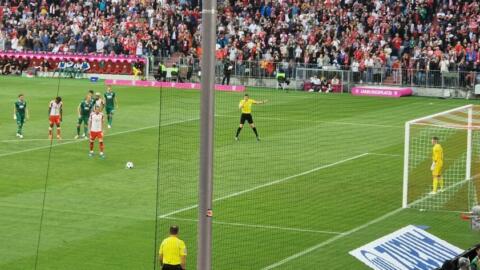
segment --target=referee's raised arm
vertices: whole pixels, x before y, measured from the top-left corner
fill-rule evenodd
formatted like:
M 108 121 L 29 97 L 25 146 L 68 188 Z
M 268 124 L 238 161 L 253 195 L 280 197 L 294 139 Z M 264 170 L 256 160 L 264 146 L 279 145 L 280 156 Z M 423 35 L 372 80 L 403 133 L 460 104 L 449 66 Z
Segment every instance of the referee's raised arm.
M 265 100 L 261 101 L 255 101 L 254 104 L 264 104 L 268 102 L 268 100 Z

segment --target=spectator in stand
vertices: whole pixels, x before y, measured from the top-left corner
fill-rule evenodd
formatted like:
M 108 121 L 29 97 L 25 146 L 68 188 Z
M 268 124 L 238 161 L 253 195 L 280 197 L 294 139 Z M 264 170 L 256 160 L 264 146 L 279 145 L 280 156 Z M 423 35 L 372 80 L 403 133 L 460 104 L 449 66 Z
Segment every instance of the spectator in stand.
M 384 72 L 383 67 L 383 63 L 380 57 L 375 57 L 373 60 L 374 63 L 373 68 L 373 80 L 374 84 L 379 84 L 382 82 L 383 72 Z
M 440 70 L 442 74 L 445 74 L 449 72 L 449 68 L 450 62 L 447 57 L 442 56 L 441 58 L 440 65 Z
M 54 72 L 52 76 L 53 77 L 55 77 L 55 73 L 58 73 L 59 78 L 61 75 L 62 77 L 62 75 L 65 71 L 66 65 L 65 61 L 61 60 L 57 65 L 57 69 Z
M 140 78 L 139 76 L 143 75 L 143 64 L 139 61 L 138 61 L 134 63 L 132 67 L 132 72 L 134 76 L 135 81 L 136 80 Z
M 477 61 L 475 65 L 475 75 L 476 73 L 475 80 L 475 84 L 480 84 L 480 62 Z
M 353 59 L 351 66 L 351 70 L 353 74 L 353 82 L 355 82 L 355 83 L 360 81 L 360 76 L 359 69 L 360 65 L 357 59 Z
M 374 66 L 375 64 L 374 59 L 370 56 L 372 55 L 368 55 L 367 59 L 365 61 L 365 66 L 367 75 L 366 82 L 368 83 L 372 83 L 373 81 Z
M 10 75 L 8 74 L 17 75 L 18 71 L 18 60 L 14 59 L 9 59 L 4 71 L 4 74 Z
M 75 76 L 75 63 L 71 60 L 73 59 L 69 59 L 65 64 L 65 69 L 64 69 L 66 76 L 71 77 L 69 78 L 74 78 Z
M 321 90 L 320 92 L 330 93 L 332 91 L 332 87 L 330 82 L 324 77 L 322 77 L 321 80 Z
M 464 257 L 460 257 L 458 260 L 457 267 L 458 265 L 458 270 L 471 270 L 470 264 L 470 260 L 468 258 Z
M 4 68 L 7 63 L 7 60 L 5 58 L 1 57 L 0 58 L 0 75 L 3 74 Z
M 4 63 L 2 74 L 7 75 L 11 74 L 12 72 L 13 64 L 13 60 L 11 59 L 6 59 L 5 64 Z
M 467 64 L 467 72 L 466 79 L 468 88 L 469 87 L 474 87 L 476 75 L 475 74 L 476 68 L 476 64 L 472 61 L 468 61 Z
M 403 43 L 399 33 L 396 33 L 395 36 L 392 41 L 392 45 L 393 49 L 392 52 L 393 56 L 400 57 L 401 57 L 402 51 L 402 43 Z
M 158 68 L 156 76 L 155 74 L 154 76 L 157 81 L 166 81 L 167 72 L 167 68 L 166 67 L 163 63 L 164 62 L 160 62 Z
M 287 85 L 289 85 L 290 81 L 287 79 L 285 71 L 283 69 L 279 69 L 276 73 L 277 85 L 277 89 L 285 90 Z
M 87 60 L 83 60 L 81 64 L 81 71 L 83 74 L 87 73 L 90 69 L 91 68 L 89 62 Z
M 0 51 L 5 51 L 6 40 L 7 40 L 4 33 L 1 30 L 0 33 Z
M 359 64 L 359 73 L 366 72 L 366 82 L 373 83 L 374 59 L 378 56 L 383 73 L 389 76 L 394 57 L 401 59 L 406 55 L 410 55 L 408 63 L 402 60 L 402 67 L 413 67 L 409 82 L 426 83 L 426 71 L 431 61 L 440 63 L 440 55 L 449 54 L 449 61 L 457 68 L 463 59 L 466 72 L 472 72 L 479 60 L 478 54 L 480 10 L 478 1 L 456 0 L 454 5 L 444 5 L 442 1 L 342 1 L 338 0 L 320 1 L 276 1 L 259 0 L 255 1 L 221 1 L 218 6 L 218 56 L 221 61 L 227 57 L 232 62 L 265 60 L 269 63 L 276 62 L 292 63 L 292 67 L 346 68 L 356 60 Z M 76 1 L 44 1 L 40 4 L 36 1 L 3 1 L 3 11 L 0 20 L 0 50 L 65 52 L 110 54 L 149 55 L 167 57 L 174 55 L 199 59 L 201 39 L 199 32 L 201 21 L 201 14 L 197 1 L 191 0 L 148 0 L 138 1 L 116 0 L 80 0 Z M 258 70 L 255 63 L 248 66 L 251 74 L 263 72 L 268 76 L 275 76 L 264 69 Z M 240 71 L 247 69 L 246 65 L 235 69 Z M 465 80 L 464 86 L 473 84 Z M 476 78 L 473 74 L 467 78 Z
M 334 76 L 331 81 L 332 90 L 335 91 L 341 91 L 341 84 L 339 79 L 337 75 L 334 75 Z
M 30 64 L 30 60 L 23 58 L 18 61 L 18 66 L 17 73 L 18 75 L 22 75 L 24 71 L 26 71 Z
M 459 79 L 459 83 L 461 87 L 466 87 L 467 85 L 467 64 L 466 64 L 464 59 L 461 59 L 460 63 L 458 65 Z
M 46 77 L 51 67 L 49 61 L 47 59 L 43 59 L 43 60 L 39 68 L 40 72 L 40 76 L 42 76 Z
M 401 63 L 399 59 L 397 58 L 395 58 L 392 65 L 393 75 L 393 80 L 395 84 L 400 84 L 401 82 Z
M 312 84 L 312 88 L 308 90 L 310 91 L 308 92 L 319 92 L 321 88 L 321 81 L 316 75 L 311 78 L 310 77 L 310 81 Z
M 223 69 L 224 76 L 222 80 L 222 85 L 229 85 L 230 83 L 230 79 L 233 68 L 233 66 L 228 58 L 224 62 L 224 71 Z
M 79 62 L 74 63 L 73 70 L 73 78 L 81 77 L 83 73 L 82 70 L 82 63 L 81 61 L 77 61 Z
M 475 250 L 476 254 L 476 255 L 472 260 L 470 266 L 472 270 L 480 270 L 480 246 L 477 246 Z

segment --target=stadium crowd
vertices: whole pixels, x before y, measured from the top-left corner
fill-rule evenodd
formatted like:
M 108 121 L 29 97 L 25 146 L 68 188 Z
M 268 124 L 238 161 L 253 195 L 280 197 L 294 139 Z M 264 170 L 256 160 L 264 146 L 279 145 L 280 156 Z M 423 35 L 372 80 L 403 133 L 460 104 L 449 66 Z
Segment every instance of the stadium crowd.
M 246 61 L 257 61 L 268 74 L 272 74 L 277 68 L 274 63 L 282 63 L 283 68 L 301 65 L 322 68 L 348 69 L 370 82 L 377 80 L 380 69 L 386 69 L 393 74 L 394 79 L 413 80 L 425 80 L 425 75 L 417 70 L 435 71 L 434 76 L 440 76 L 441 72 L 458 71 L 463 73 L 463 84 L 474 84 L 476 73 L 480 72 L 479 24 L 480 20 L 480 8 L 477 0 L 418 0 L 414 1 L 374 0 L 278 0 L 219 1 L 217 58 L 233 61 L 239 66 Z M 51 0 L 36 1 L 28 0 L 0 0 L 0 50 L 65 52 L 111 54 L 146 55 L 169 57 L 175 53 L 194 59 L 201 55 L 200 38 L 201 9 L 199 0 L 75 0 L 71 1 Z

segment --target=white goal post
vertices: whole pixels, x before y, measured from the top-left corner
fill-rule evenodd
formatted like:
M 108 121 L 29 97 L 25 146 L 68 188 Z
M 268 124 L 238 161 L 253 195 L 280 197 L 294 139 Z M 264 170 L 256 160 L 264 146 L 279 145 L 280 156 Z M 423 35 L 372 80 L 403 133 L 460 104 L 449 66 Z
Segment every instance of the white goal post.
M 476 112 L 474 104 L 456 108 L 405 122 L 404 162 L 403 171 L 403 185 L 402 208 L 416 208 L 427 210 L 438 210 L 469 211 L 477 201 L 477 191 L 475 187 L 475 179 L 480 170 L 472 176 L 472 164 L 480 160 L 480 125 L 475 124 L 480 118 L 480 113 Z M 444 151 L 444 164 L 442 172 L 442 186 L 438 193 L 432 193 L 432 176 L 430 170 L 432 147 L 431 138 L 435 136 L 439 138 Z

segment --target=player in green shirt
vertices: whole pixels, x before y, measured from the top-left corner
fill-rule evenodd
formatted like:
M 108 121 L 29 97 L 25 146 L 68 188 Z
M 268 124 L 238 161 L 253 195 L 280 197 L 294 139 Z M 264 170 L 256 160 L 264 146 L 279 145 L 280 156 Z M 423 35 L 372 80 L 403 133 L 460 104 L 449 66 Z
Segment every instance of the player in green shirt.
M 104 95 L 106 105 L 105 103 L 105 105 L 108 121 L 108 128 L 111 128 L 112 123 L 113 119 L 113 115 L 115 111 L 115 108 L 118 108 L 118 103 L 115 92 L 113 92 L 111 86 L 109 85 L 105 94 Z
M 89 90 L 87 95 L 90 97 L 91 103 L 91 109 L 93 113 L 93 109 L 95 106 L 95 94 L 93 90 Z
M 24 96 L 25 95 L 21 94 L 18 96 L 18 100 L 14 103 L 14 114 L 13 116 L 16 121 L 17 125 L 17 131 L 16 136 L 19 138 L 23 138 L 23 127 L 25 120 L 29 118 L 29 114 L 26 101 L 24 100 Z
M 89 117 L 92 111 L 93 105 L 95 103 L 93 103 L 90 95 L 87 95 L 85 99 L 80 103 L 77 109 L 78 113 L 77 136 L 76 134 L 75 139 L 78 139 L 80 136 L 80 131 L 81 125 L 83 122 L 84 132 L 81 138 L 86 138 L 86 134 L 88 134 L 88 125 Z

